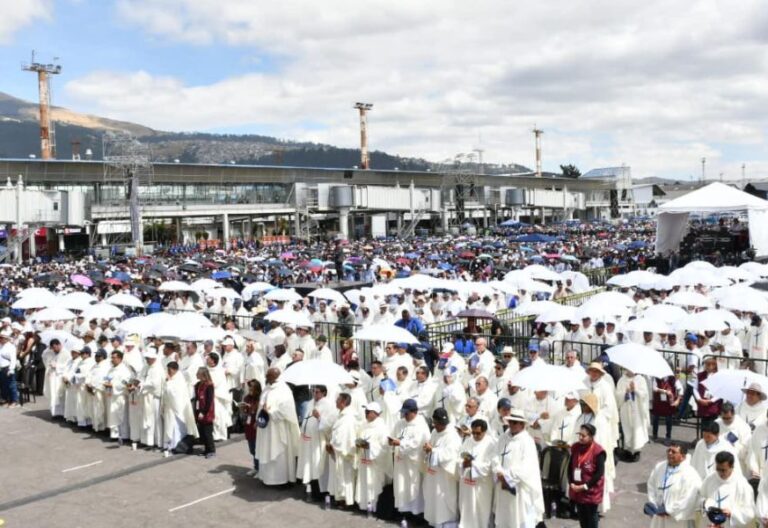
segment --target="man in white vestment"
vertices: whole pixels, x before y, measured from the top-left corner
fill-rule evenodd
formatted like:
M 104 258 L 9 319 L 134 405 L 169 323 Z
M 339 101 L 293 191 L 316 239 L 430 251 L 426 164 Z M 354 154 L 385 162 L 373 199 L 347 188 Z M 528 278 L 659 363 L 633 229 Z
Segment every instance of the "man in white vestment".
M 765 473 L 765 469 L 768 464 L 768 423 L 764 423 L 755 428 L 750 438 L 746 450 L 746 462 L 749 470 L 747 474 L 748 478 L 758 478 Z
M 221 359 L 221 363 L 226 377 L 226 381 L 230 391 L 234 390 L 238 391 L 242 390 L 245 358 L 235 346 L 234 338 L 228 337 L 223 340 L 222 345 L 223 353 Z
M 725 523 L 721 524 L 732 528 L 752 528 L 756 513 L 755 508 L 754 491 L 748 482 L 740 473 L 736 471 L 734 466 L 735 458 L 732 452 L 719 452 L 715 458 L 716 469 L 702 481 L 699 499 L 703 501 L 703 510 L 700 528 L 707 528 L 714 525 L 708 516 L 713 508 L 720 510 L 725 517 Z
M 752 436 L 752 431 L 747 423 L 739 416 L 735 414 L 734 406 L 729 402 L 725 402 L 721 404 L 720 417 L 715 421 L 720 428 L 720 438 L 730 443 L 735 449 L 742 468 L 748 467 L 749 442 Z
M 257 432 L 256 445 L 256 457 L 259 461 L 259 473 L 257 478 L 267 485 L 283 485 L 294 480 L 296 475 L 296 458 L 298 454 L 298 444 L 300 436 L 294 400 L 291 390 L 286 383 L 279 380 L 280 373 L 279 369 L 269 368 L 266 375 L 266 386 L 261 396 L 259 421 L 260 428 Z
M 357 481 L 355 495 L 355 499 L 361 510 L 376 512 L 378 508 L 378 500 L 386 484 L 392 480 L 393 464 L 391 449 L 388 444 L 388 437 L 390 431 L 381 417 L 381 406 L 375 402 L 366 404 L 365 411 L 366 422 L 361 427 L 356 444 L 358 461 Z
M 170 362 L 167 366 L 167 377 L 163 385 L 162 401 L 163 431 L 163 447 L 167 457 L 174 450 L 182 439 L 188 435 L 198 437 L 198 432 L 186 380 L 180 371 L 178 363 Z
M 737 409 L 737 414 L 742 417 L 753 430 L 760 425 L 766 422 L 766 411 L 768 411 L 768 404 L 766 404 L 766 395 L 765 390 L 759 383 L 753 382 L 748 387 L 741 389 L 745 396 L 743 401 L 739 405 Z
M 424 455 L 423 446 L 428 441 L 430 434 L 428 426 L 424 419 L 418 412 L 418 407 L 414 399 L 407 399 L 402 403 L 401 414 L 402 418 L 397 422 L 389 439 L 389 444 L 394 447 L 393 489 L 396 509 L 402 513 L 410 513 L 416 515 L 423 512 L 424 505 L 422 485 L 421 463 Z
M 423 484 L 424 498 L 424 518 L 432 526 L 440 528 L 452 528 L 457 526 L 459 517 L 458 502 L 458 487 L 459 457 L 462 441 L 454 427 L 450 426 L 449 414 L 444 408 L 436 408 L 432 415 L 432 422 L 434 427 L 429 440 L 423 447 L 427 461 Z
M 598 362 L 592 362 L 587 369 L 588 378 L 587 380 L 588 392 L 595 394 L 599 405 L 599 413 L 609 422 L 610 428 L 610 436 L 606 437 L 609 441 L 608 445 L 598 442 L 609 454 L 616 447 L 619 437 L 619 418 L 615 395 L 615 386 L 612 378 L 605 371 L 602 364 Z
M 214 386 L 215 403 L 214 418 L 214 428 L 213 437 L 215 441 L 224 440 L 228 439 L 228 429 L 232 424 L 232 395 L 225 371 L 220 362 L 219 356 L 215 353 L 210 353 L 206 359 L 206 364 Z
M 130 369 L 122 362 L 123 356 L 122 352 L 118 351 L 113 351 L 111 355 L 111 362 L 112 366 L 107 375 L 104 383 L 106 398 L 105 403 L 107 410 L 107 424 L 110 430 L 110 438 L 115 439 L 121 444 L 123 440 L 129 438 L 128 421 L 128 414 L 126 402 L 127 391 L 126 387 L 133 375 Z
M 578 419 L 581 414 L 581 409 L 578 394 L 574 392 L 569 392 L 564 397 L 564 407 L 553 414 L 551 421 L 550 436 L 549 440 L 551 445 L 560 445 L 564 444 L 571 445 L 576 435 L 575 426 Z
M 458 466 L 459 478 L 459 502 L 460 520 L 459 527 L 464 528 L 488 528 L 491 517 L 493 504 L 494 476 L 492 470 L 492 465 L 496 450 L 496 442 L 488 432 L 488 426 L 486 421 L 482 419 L 476 419 L 470 425 L 471 434 L 464 440 L 460 449 Z
M 70 360 L 69 354 L 64 351 L 61 342 L 57 339 L 51 339 L 49 346 L 43 353 L 42 358 L 45 367 L 44 394 L 49 403 L 51 417 L 64 416 L 65 394 L 65 387 L 63 383 L 63 377 L 66 371 L 67 362 Z
M 91 405 L 90 416 L 91 422 L 94 432 L 99 432 L 105 430 L 107 426 L 107 412 L 106 407 L 107 397 L 105 390 L 104 383 L 112 364 L 106 358 L 106 351 L 100 350 L 95 353 L 95 364 L 88 374 L 85 381 L 85 389 L 91 396 Z
M 542 447 L 549 443 L 549 439 L 552 425 L 552 417 L 556 411 L 562 409 L 563 405 L 562 400 L 556 397 L 554 393 L 547 391 L 534 391 L 534 398 L 528 401 L 528 405 L 524 410 L 529 422 L 528 432 L 536 444 Z
M 188 392 L 191 398 L 194 393 L 194 387 L 197 382 L 197 373 L 200 368 L 205 366 L 203 356 L 198 352 L 196 343 L 190 342 L 186 344 L 185 353 L 180 362 L 180 369 L 188 388 Z
M 77 396 L 76 413 L 77 423 L 79 427 L 85 427 L 92 424 L 93 396 L 86 388 L 86 382 L 92 369 L 96 364 L 92 356 L 92 352 L 90 348 L 86 346 L 81 351 L 81 360 L 72 378 L 72 382 L 77 388 Z
M 635 461 L 639 459 L 641 450 L 649 441 L 649 430 L 650 424 L 648 384 L 644 378 L 626 370 L 617 383 L 615 393 L 616 403 L 618 407 L 622 431 L 624 438 L 624 449 L 629 452 Z
M 65 395 L 64 416 L 66 421 L 75 423 L 77 420 L 77 404 L 79 389 L 74 380 L 75 375 L 81 361 L 79 349 L 72 349 L 70 352 L 70 358 L 66 365 L 65 371 L 62 378 L 65 388 Z
M 161 364 L 158 360 L 158 353 L 156 347 L 148 346 L 143 353 L 146 364 L 139 376 L 139 398 L 141 410 L 141 417 L 140 442 L 148 447 L 163 447 L 162 415 L 160 405 L 163 392 L 163 385 L 166 374 Z
M 537 449 L 533 439 L 526 430 L 527 418 L 522 410 L 514 410 L 506 418 L 509 428 L 498 440 L 492 470 L 495 482 L 495 505 L 494 509 L 496 525 L 514 528 L 534 528 L 543 520 L 544 506 Z
M 458 369 L 452 366 L 448 366 L 443 372 L 442 380 L 435 392 L 435 398 L 433 406 L 434 409 L 442 408 L 447 411 L 451 422 L 455 423 L 460 418 L 464 411 L 464 406 L 466 403 L 466 392 L 460 382 Z
M 313 389 L 313 399 L 306 415 L 299 425 L 300 429 L 300 441 L 297 466 L 297 479 L 306 485 L 310 485 L 312 500 L 321 500 L 321 493 L 328 491 L 328 458 L 325 447 L 330 435 L 331 428 L 339 413 L 333 403 L 327 396 L 327 387 L 317 384 Z
M 341 392 L 336 399 L 336 407 L 338 415 L 332 426 L 329 440 L 326 444 L 326 450 L 328 454 L 329 476 L 329 492 L 339 506 L 343 505 L 348 507 L 354 504 L 355 496 L 356 472 L 356 447 L 358 423 L 356 414 L 351 407 L 352 397 L 347 393 Z
M 738 455 L 735 448 L 728 442 L 720 438 L 720 432 L 719 425 L 715 422 L 702 425 L 702 437 L 697 443 L 691 460 L 691 464 L 698 473 L 702 480 L 711 474 L 715 472 L 716 467 L 715 460 L 716 455 L 722 451 L 727 451 L 732 453 L 736 458 Z M 736 470 L 740 475 L 742 472 L 741 467 L 737 457 L 736 459 Z
M 251 340 L 247 340 L 245 347 L 246 355 L 244 369 L 244 380 L 246 383 L 251 380 L 257 380 L 262 387 L 265 382 L 266 364 L 263 357 L 263 352 L 262 345 L 258 342 Z
M 650 528 L 689 528 L 696 517 L 696 510 L 700 504 L 698 500 L 698 493 L 701 486 L 701 478 L 686 458 L 687 450 L 682 444 L 672 443 L 667 449 L 667 461 L 659 462 L 652 471 L 647 482 L 647 495 L 650 508 L 646 507 L 646 513 L 652 517 Z

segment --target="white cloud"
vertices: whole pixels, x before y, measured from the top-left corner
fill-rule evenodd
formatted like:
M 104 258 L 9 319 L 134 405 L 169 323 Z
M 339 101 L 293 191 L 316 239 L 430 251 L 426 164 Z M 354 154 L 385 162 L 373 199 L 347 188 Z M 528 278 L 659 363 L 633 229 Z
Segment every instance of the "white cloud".
M 16 33 L 24 27 L 39 19 L 50 19 L 53 9 L 52 0 L 7 0 L 0 3 L 0 44 L 7 44 L 11 42 L 14 35 Z
M 568 3 L 422 0 L 329 0 L 288 0 L 281 2 L 235 0 L 117 0 L 120 19 L 158 38 L 190 44 L 191 54 L 199 46 L 225 44 L 278 58 L 278 72 L 248 73 L 207 85 L 186 85 L 176 79 L 139 72 L 97 72 L 67 83 L 67 94 L 91 111 L 168 130 L 221 128 L 250 125 L 267 127 L 281 136 L 355 147 L 358 136 L 352 102 L 362 100 L 376 103 L 369 117 L 371 147 L 439 160 L 476 147 L 481 134 L 486 160 L 533 165 L 533 123 L 544 129 L 545 169 L 575 160 L 584 169 L 599 165 L 628 163 L 636 176 L 695 174 L 699 158 L 707 156 L 715 173 L 736 169 L 716 167 L 729 145 L 754 147 L 754 166 L 761 166 L 768 105 L 766 42 L 768 16 L 758 0 L 724 3 L 712 0 L 690 2 L 579 0 Z

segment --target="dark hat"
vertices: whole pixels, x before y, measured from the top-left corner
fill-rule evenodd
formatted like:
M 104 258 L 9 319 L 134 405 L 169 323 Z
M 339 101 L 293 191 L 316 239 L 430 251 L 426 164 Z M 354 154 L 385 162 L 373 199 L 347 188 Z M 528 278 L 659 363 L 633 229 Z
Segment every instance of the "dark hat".
M 500 366 L 503 368 L 506 368 L 507 366 L 507 362 L 502 359 L 499 358 L 494 361 L 495 365 Z
M 446 410 L 442 408 L 438 408 L 433 412 L 432 419 L 433 423 L 443 425 L 447 425 L 449 422 L 449 418 L 448 414 Z
M 500 398 L 497 403 L 497 410 L 500 409 L 512 409 L 512 405 L 511 401 L 507 398 Z
M 401 410 L 401 414 L 404 414 L 408 412 L 418 412 L 418 407 L 417 402 L 413 399 L 406 399 L 403 403 Z

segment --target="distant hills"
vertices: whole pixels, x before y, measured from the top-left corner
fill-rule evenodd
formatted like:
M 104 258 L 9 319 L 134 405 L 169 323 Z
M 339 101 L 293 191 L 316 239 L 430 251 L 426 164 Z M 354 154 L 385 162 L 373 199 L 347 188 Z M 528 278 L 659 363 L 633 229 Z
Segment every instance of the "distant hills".
M 150 144 L 154 161 L 169 162 L 176 160 L 185 163 L 223 163 L 254 164 L 336 168 L 351 167 L 359 164 L 360 156 L 358 149 L 339 148 L 329 145 L 281 140 L 270 136 L 248 135 L 168 132 L 155 130 L 138 124 L 78 113 L 61 107 L 54 107 L 52 111 L 55 127 L 58 159 L 72 159 L 72 142 L 79 142 L 82 158 L 90 148 L 94 159 L 101 159 L 103 134 L 107 131 L 127 131 L 143 142 Z M 32 154 L 39 155 L 38 105 L 0 92 L 0 158 L 25 158 Z M 398 168 L 402 170 L 436 170 L 440 165 L 421 158 L 402 157 L 379 151 L 371 151 L 371 168 L 387 170 Z M 527 167 L 516 164 L 502 165 L 485 165 L 486 173 L 493 174 L 531 172 Z

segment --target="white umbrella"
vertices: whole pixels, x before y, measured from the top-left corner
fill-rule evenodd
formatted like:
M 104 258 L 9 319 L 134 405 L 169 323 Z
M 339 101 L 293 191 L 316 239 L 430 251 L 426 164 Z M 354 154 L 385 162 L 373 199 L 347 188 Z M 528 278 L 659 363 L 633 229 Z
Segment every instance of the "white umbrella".
M 668 291 L 672 290 L 675 286 L 675 280 L 667 276 L 660 276 L 658 280 L 653 283 L 653 289 L 661 291 Z
M 701 382 L 709 391 L 715 399 L 722 399 L 737 405 L 743 401 L 743 393 L 740 391 L 752 383 L 758 383 L 764 391 L 768 391 L 768 377 L 760 375 L 748 370 L 734 369 L 727 369 L 716 372 Z
M 637 270 L 621 275 L 616 275 L 607 280 L 607 284 L 625 288 L 634 287 L 642 283 L 646 283 L 654 281 L 658 279 L 658 275 L 654 273 L 644 270 Z
M 59 299 L 50 291 L 42 289 L 35 289 L 34 292 L 27 293 L 22 296 L 10 306 L 14 309 L 25 310 L 58 306 Z
M 615 291 L 606 291 L 595 294 L 586 302 L 603 302 L 612 305 L 622 306 L 628 308 L 632 308 L 636 306 L 636 302 L 628 295 Z
M 694 307 L 708 308 L 712 306 L 712 301 L 705 296 L 699 293 L 691 291 L 679 291 L 666 298 L 665 303 L 685 307 L 691 306 Z
M 539 280 L 550 281 L 563 281 L 562 277 L 555 272 L 539 264 L 533 264 L 527 266 L 523 268 L 523 272 L 527 273 L 531 278 Z
M 370 325 L 359 330 L 351 337 L 356 340 L 392 342 L 401 343 L 414 344 L 418 343 L 418 339 L 409 332 L 403 328 L 392 325 Z
M 105 299 L 105 302 L 117 306 L 124 306 L 134 308 L 144 308 L 144 306 L 140 299 L 130 294 L 124 293 L 119 293 Z
M 611 361 L 636 374 L 646 375 L 660 378 L 672 376 L 673 372 L 667 362 L 659 352 L 649 347 L 635 343 L 627 343 L 614 346 L 607 349 L 606 352 Z
M 274 289 L 276 287 L 266 282 L 255 282 L 246 285 L 243 289 L 241 294 L 244 300 L 248 301 L 252 299 L 254 295 L 257 295 Z
M 191 283 L 190 286 L 196 291 L 200 292 L 211 289 L 221 288 L 222 284 L 210 278 L 201 278 Z
M 722 298 L 717 301 L 720 307 L 730 310 L 736 310 L 761 314 L 768 314 L 768 299 L 760 292 L 752 288 L 744 288 L 733 292 Z
M 166 324 L 170 325 L 175 324 L 173 315 L 166 312 L 159 312 L 149 315 L 130 318 L 119 323 L 118 328 L 124 335 L 137 334 L 145 337 L 153 335 L 155 327 Z
M 515 285 L 501 281 L 490 281 L 489 284 L 491 287 L 505 294 L 512 295 L 516 295 L 519 291 Z
M 48 346 L 50 345 L 50 341 L 54 339 L 58 339 L 64 348 L 71 350 L 72 349 L 78 349 L 78 347 L 82 346 L 82 341 L 78 338 L 70 333 L 63 330 L 47 330 L 40 333 L 40 338 L 41 342 Z
M 768 277 L 768 266 L 754 261 L 751 261 L 740 264 L 739 268 L 744 270 L 754 275 L 761 277 Z
M 108 320 L 109 319 L 120 319 L 125 316 L 124 312 L 118 307 L 110 303 L 103 302 L 91 306 L 82 313 L 83 317 L 87 320 L 98 319 Z
M 558 304 L 557 306 L 543 312 L 536 318 L 535 322 L 540 323 L 553 323 L 563 321 L 578 321 L 575 316 L 576 312 L 576 308 L 574 307 Z
M 589 281 L 586 275 L 580 272 L 572 271 L 564 271 L 559 274 L 562 278 L 562 282 L 566 282 L 569 278 L 572 283 L 572 290 L 576 293 L 588 292 L 591 288 Z
M 628 322 L 623 327 L 624 333 L 631 331 L 638 332 L 648 332 L 656 334 L 667 334 L 671 333 L 671 326 L 664 321 L 654 318 L 642 317 Z
M 712 331 L 719 332 L 729 327 L 735 330 L 739 330 L 743 328 L 744 324 L 733 313 L 726 310 L 718 309 L 709 309 L 688 315 L 674 322 L 673 326 L 676 330 L 698 332 L 702 333 L 708 331 Z
M 649 307 L 642 312 L 643 318 L 654 319 L 672 323 L 688 315 L 686 311 L 678 306 L 666 304 L 657 304 Z
M 229 300 L 242 299 L 241 295 L 238 292 L 231 288 L 225 288 L 219 287 L 206 290 L 205 293 L 206 296 L 211 297 L 218 300 L 218 299 L 225 298 Z
M 62 308 L 55 307 L 51 308 L 46 308 L 33 314 L 30 319 L 34 321 L 63 321 L 76 319 L 76 315 L 69 310 Z
M 321 360 L 308 360 L 295 363 L 285 370 L 280 376 L 280 380 L 295 385 L 322 385 L 329 386 L 350 384 L 354 382 L 352 376 L 338 364 Z
M 371 295 L 377 294 L 381 297 L 391 295 L 401 295 L 403 292 L 401 288 L 393 284 L 389 283 L 382 284 L 377 284 L 370 289 L 372 290 Z
M 562 394 L 568 392 L 586 390 L 583 377 L 571 370 L 563 366 L 558 366 L 550 365 L 542 362 L 538 362 L 532 366 L 521 370 L 514 375 L 510 380 L 510 385 L 521 387 L 533 391 L 555 391 Z
M 695 260 L 697 261 L 692 261 L 688 263 L 680 269 L 691 270 L 699 270 L 712 271 L 717 270 L 715 266 L 709 262 L 700 260 Z
M 552 301 L 532 301 L 524 303 L 516 308 L 515 309 L 516 313 L 522 316 L 542 315 L 544 313 L 550 310 L 555 309 L 561 305 Z
M 201 328 L 208 328 L 214 326 L 213 322 L 201 313 L 193 312 L 182 312 L 174 315 L 174 321 L 181 325 L 185 326 Z
M 194 291 L 194 288 L 190 285 L 186 283 L 179 281 L 168 281 L 163 283 L 159 286 L 158 290 L 164 292 L 173 292 L 190 291 Z
M 719 286 L 727 286 L 731 284 L 726 277 L 717 275 L 715 272 L 707 269 L 691 269 L 681 268 L 670 273 L 669 278 L 673 280 L 675 285 L 688 286 L 694 286 L 699 284 L 712 287 Z
M 298 327 L 300 326 L 312 328 L 314 326 L 312 322 L 304 313 L 295 311 L 292 309 L 283 309 L 279 310 L 276 310 L 268 314 L 264 318 L 265 320 L 279 322 L 277 323 L 292 325 Z
M 93 303 L 97 302 L 97 298 L 94 296 L 85 292 L 74 292 L 58 297 L 57 306 L 63 308 L 82 311 L 90 307 Z
M 297 293 L 294 289 L 275 289 L 268 292 L 264 297 L 265 299 L 275 301 L 286 302 L 290 302 L 299 301 L 302 299 L 301 295 Z
M 360 303 L 360 296 L 362 293 L 362 289 L 351 289 L 344 292 L 343 291 L 343 295 L 345 299 L 354 304 L 359 305 Z
M 37 295 L 55 295 L 51 291 L 46 288 L 38 287 L 33 287 L 22 290 L 16 294 L 16 297 L 20 299 L 28 296 Z
M 323 299 L 331 301 L 340 304 L 346 304 L 347 300 L 342 293 L 336 290 L 329 288 L 319 288 L 309 293 L 307 297 L 312 297 L 318 299 Z
M 759 280 L 760 276 L 752 273 L 745 269 L 732 266 L 723 266 L 717 269 L 717 273 L 722 275 L 735 282 L 739 282 L 742 281 L 751 283 Z

